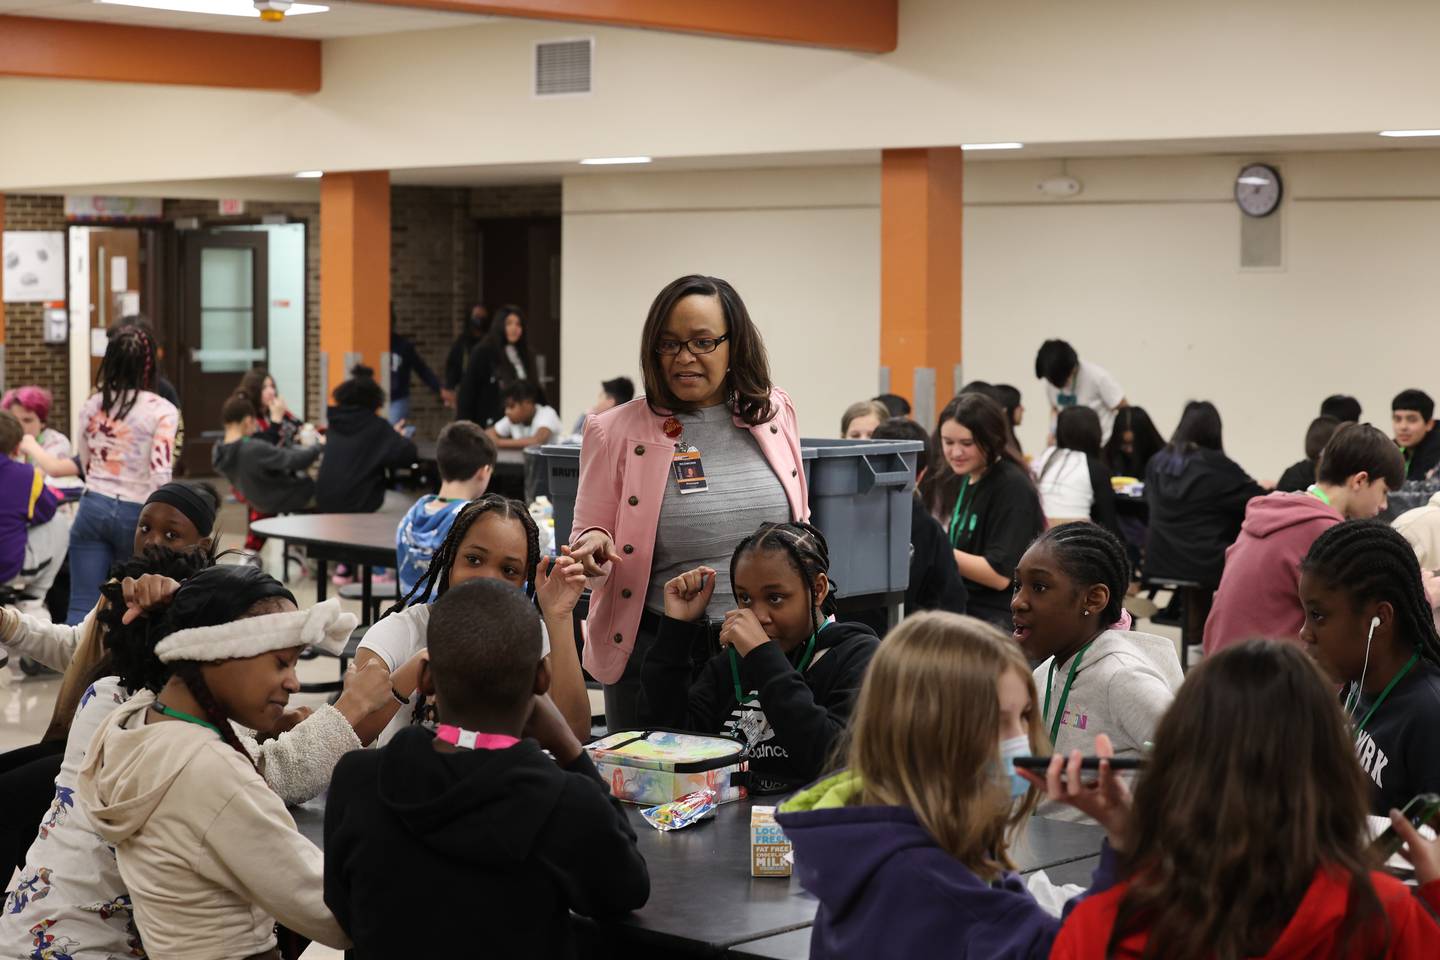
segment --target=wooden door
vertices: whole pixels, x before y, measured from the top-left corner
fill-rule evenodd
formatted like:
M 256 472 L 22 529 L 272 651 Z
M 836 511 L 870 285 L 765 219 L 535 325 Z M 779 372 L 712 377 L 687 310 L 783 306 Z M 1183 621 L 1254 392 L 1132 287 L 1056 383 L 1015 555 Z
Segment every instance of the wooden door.
M 194 231 L 182 235 L 183 314 L 180 320 L 180 355 L 175 358 L 186 428 L 186 441 L 182 459 L 187 475 L 211 473 L 211 450 L 223 432 L 221 408 L 248 369 L 266 365 L 268 333 L 268 237 L 264 232 Z
M 141 299 L 140 231 L 136 229 L 95 229 L 89 235 L 90 328 L 104 331 L 114 327 L 126 316 L 143 312 L 145 305 Z M 92 336 L 91 363 L 91 383 L 95 381 L 103 354 L 99 339 Z
M 497 218 L 478 221 L 481 275 L 477 286 L 493 316 L 499 306 L 510 303 L 518 306 L 525 318 L 527 339 L 546 402 L 560 410 L 560 303 L 561 225 L 559 216 L 530 218 Z

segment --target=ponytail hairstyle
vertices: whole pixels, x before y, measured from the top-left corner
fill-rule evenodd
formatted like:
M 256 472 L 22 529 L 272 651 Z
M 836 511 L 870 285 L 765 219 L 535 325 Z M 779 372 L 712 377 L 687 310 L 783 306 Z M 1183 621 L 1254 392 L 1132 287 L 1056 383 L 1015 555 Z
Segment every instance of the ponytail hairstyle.
M 793 521 L 782 523 L 764 523 L 752 534 L 740 542 L 732 555 L 730 571 L 732 585 L 739 559 L 748 553 L 781 552 L 787 556 L 793 568 L 804 582 L 809 604 L 813 635 L 820 630 L 820 615 L 833 616 L 838 608 L 835 597 L 836 585 L 833 579 L 828 580 L 830 588 L 824 598 L 818 605 L 814 593 L 814 581 L 822 573 L 829 578 L 830 562 L 827 542 L 823 534 L 808 522 Z
M 941 430 L 945 423 L 955 421 L 969 430 L 989 469 L 1000 462 L 1007 461 L 1017 466 L 1028 479 L 1029 473 L 1023 461 L 1009 445 L 1010 430 L 1003 406 L 989 395 L 971 385 L 946 405 L 939 418 L 931 441 L 931 466 L 921 485 L 923 500 L 932 511 L 943 516 L 953 508 L 963 480 L 953 472 L 945 458 Z
M 1396 620 L 1394 635 L 1409 643 L 1422 657 L 1433 665 L 1440 666 L 1440 639 L 1424 589 L 1420 568 L 1414 549 L 1402 535 L 1384 522 L 1375 520 L 1350 520 L 1330 527 L 1316 539 L 1301 563 L 1301 570 L 1321 580 L 1325 585 L 1348 595 L 1356 607 L 1368 601 L 1387 602 L 1392 606 Z
M 467 503 L 456 515 L 444 540 L 434 553 L 426 571 L 407 595 L 386 611 L 382 618 L 397 612 L 415 603 L 428 603 L 445 595 L 450 585 L 450 572 L 458 557 L 459 549 L 472 525 L 483 515 L 491 513 L 520 522 L 526 534 L 527 544 L 526 572 L 527 596 L 534 600 L 540 555 L 538 527 L 523 503 L 494 493 L 488 493 Z M 428 698 L 416 692 L 411 722 L 420 722 L 426 715 Z
M 132 410 L 140 391 L 155 389 L 157 357 L 154 339 L 148 331 L 138 325 L 125 325 L 115 329 L 111 335 L 97 375 L 97 381 L 102 397 L 102 408 L 112 419 L 123 420 Z
M 149 648 L 152 656 L 155 645 L 171 634 L 184 629 L 219 625 L 256 615 L 250 612 L 257 605 L 284 599 L 295 604 L 294 595 L 274 578 L 247 564 L 211 566 L 197 573 L 182 584 L 162 618 L 149 631 Z M 147 688 L 157 693 L 171 677 L 179 678 L 202 707 L 205 718 L 218 729 L 223 740 L 255 766 L 254 759 L 240 741 L 227 717 L 220 708 L 204 679 L 201 662 L 195 661 L 178 661 L 162 663 L 155 658 L 164 675 L 147 675 Z
M 1074 451 L 1080 453 L 1089 460 L 1100 460 L 1102 455 L 1101 447 L 1102 429 L 1098 414 L 1086 405 L 1062 408 L 1057 417 L 1055 436 L 1055 452 L 1048 457 L 1036 482 L 1043 479 L 1053 466 L 1063 459 L 1062 451 Z

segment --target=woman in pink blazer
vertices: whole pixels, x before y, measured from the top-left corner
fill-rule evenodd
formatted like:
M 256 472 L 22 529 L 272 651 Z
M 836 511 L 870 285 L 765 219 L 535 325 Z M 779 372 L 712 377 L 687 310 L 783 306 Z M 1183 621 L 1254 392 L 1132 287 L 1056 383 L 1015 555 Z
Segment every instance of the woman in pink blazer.
M 585 632 L 584 665 L 604 686 L 607 723 L 612 732 L 637 725 L 641 663 L 658 629 L 666 581 L 703 564 L 720 572 L 707 617 L 716 621 L 735 606 L 728 575 L 733 548 L 762 523 L 809 519 L 808 499 L 795 412 L 788 395 L 772 386 L 764 343 L 738 294 L 725 280 L 687 275 L 666 286 L 652 303 L 642 335 L 641 361 L 646 395 L 586 420 L 571 550 L 594 578 Z M 714 650 L 695 651 L 696 660 L 710 657 Z

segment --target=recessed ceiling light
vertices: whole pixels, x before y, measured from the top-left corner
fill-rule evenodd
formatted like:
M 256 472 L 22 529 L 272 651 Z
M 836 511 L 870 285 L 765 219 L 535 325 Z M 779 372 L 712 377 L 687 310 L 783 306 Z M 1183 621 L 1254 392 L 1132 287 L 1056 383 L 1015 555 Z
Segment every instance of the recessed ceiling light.
M 1392 130 L 1380 131 L 1379 135 L 1383 137 L 1400 138 L 1427 137 L 1440 137 L 1440 129 L 1415 129 L 1413 130 Z
M 252 0 L 95 0 L 96 3 L 126 6 L 184 13 L 255 18 L 261 18 L 261 12 L 255 6 Z M 317 4 L 293 3 L 285 12 L 286 17 L 327 12 L 330 7 Z
M 992 150 L 1013 150 L 1023 148 L 1024 144 L 1020 142 L 1015 142 L 1002 142 L 972 143 L 962 144 L 962 150 L 969 151 Z
M 647 164 L 652 162 L 652 158 L 647 156 L 624 156 L 616 157 L 587 158 L 579 161 L 583 165 L 613 165 L 636 164 Z
M 308 171 L 302 171 L 295 174 L 295 178 L 308 179 L 315 179 L 323 177 L 323 171 L 315 170 L 310 170 Z

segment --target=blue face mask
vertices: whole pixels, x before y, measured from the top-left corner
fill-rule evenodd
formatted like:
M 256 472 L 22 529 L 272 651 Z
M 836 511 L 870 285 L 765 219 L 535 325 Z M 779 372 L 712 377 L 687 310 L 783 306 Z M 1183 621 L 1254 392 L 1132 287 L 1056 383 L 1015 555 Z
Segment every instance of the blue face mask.
M 1025 795 L 1031 784 L 1016 771 L 1012 761 L 1017 757 L 1031 755 L 1031 748 L 1028 736 L 1023 735 L 1000 741 L 1000 767 L 1002 777 L 1008 776 L 1011 796 L 1017 798 Z

